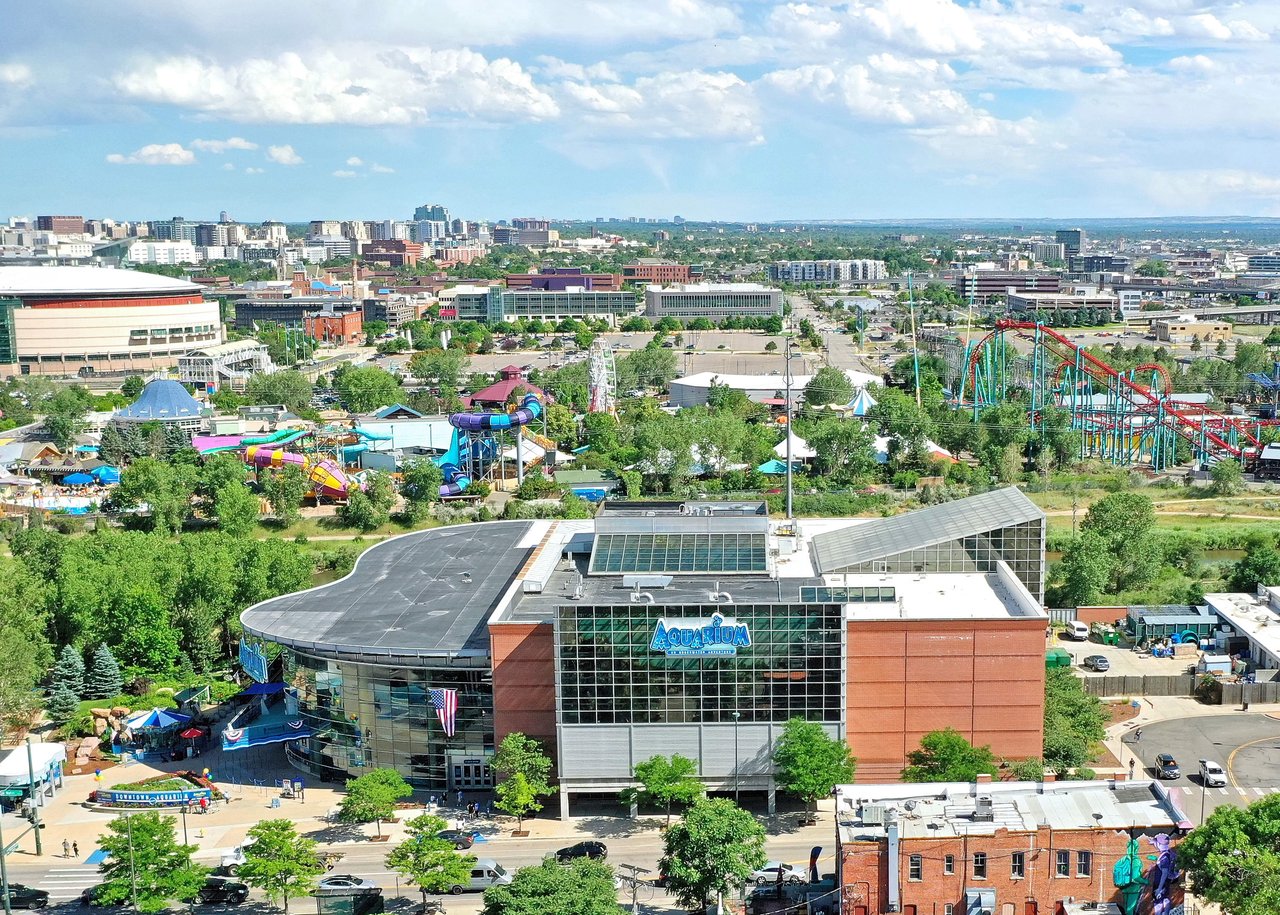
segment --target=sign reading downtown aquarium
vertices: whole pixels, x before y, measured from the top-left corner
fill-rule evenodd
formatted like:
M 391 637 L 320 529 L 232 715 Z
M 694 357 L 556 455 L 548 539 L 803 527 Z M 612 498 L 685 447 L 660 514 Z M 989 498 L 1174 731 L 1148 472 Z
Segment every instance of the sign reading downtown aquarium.
M 752 643 L 748 625 L 737 623 L 736 619 L 715 614 L 709 619 L 658 619 L 650 645 L 651 650 L 665 653 L 669 657 L 704 657 L 735 656 L 738 648 L 749 648 Z

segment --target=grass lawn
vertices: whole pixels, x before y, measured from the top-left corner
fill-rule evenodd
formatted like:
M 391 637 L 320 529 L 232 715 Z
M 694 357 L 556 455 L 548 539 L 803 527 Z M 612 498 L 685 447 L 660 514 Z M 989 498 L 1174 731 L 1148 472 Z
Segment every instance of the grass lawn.
M 383 538 L 418 530 L 424 530 L 439 526 L 439 522 L 432 518 L 427 518 L 415 524 L 407 524 L 392 520 L 367 533 L 355 529 L 342 526 L 334 516 L 321 518 L 305 518 L 286 528 L 281 528 L 273 524 L 260 524 L 254 536 L 259 539 L 267 539 L 271 537 L 280 537 L 284 539 L 293 539 L 300 535 L 309 539 L 323 537 L 338 538 L 344 540 L 354 540 L 360 538 Z
M 177 777 L 170 777 L 140 782 L 114 785 L 111 790 L 122 791 L 180 791 L 189 790 L 197 787 L 194 783 L 186 779 Z

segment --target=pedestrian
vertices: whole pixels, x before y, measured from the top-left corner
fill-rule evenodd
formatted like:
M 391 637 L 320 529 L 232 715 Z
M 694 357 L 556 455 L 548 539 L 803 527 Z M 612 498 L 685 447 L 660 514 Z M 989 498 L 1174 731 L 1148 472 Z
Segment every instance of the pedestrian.
M 63 857 L 67 858 L 71 857 L 71 845 L 69 840 L 64 839 L 62 844 L 63 848 Z
M 458 806 L 461 807 L 463 804 L 464 799 L 463 790 L 459 789 L 456 795 L 456 801 Z
M 73 856 L 77 858 L 79 857 L 78 842 L 74 841 L 72 843 L 72 848 Z
M 1135 742 L 1140 742 L 1142 738 L 1142 729 L 1140 726 L 1135 730 L 1134 737 Z

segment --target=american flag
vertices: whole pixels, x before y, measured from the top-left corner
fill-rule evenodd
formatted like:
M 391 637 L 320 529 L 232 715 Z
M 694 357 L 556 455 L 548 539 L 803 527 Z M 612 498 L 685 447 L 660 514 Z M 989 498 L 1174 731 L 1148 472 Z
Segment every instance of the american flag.
M 453 689 L 429 689 L 430 699 L 447 736 L 453 736 L 455 732 L 457 706 L 457 691 Z

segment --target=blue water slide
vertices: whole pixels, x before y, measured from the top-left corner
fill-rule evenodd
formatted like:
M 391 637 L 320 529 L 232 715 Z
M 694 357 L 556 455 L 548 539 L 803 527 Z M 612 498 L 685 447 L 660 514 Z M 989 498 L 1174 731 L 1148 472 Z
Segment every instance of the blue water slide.
M 390 441 L 393 435 L 387 434 L 375 433 L 361 427 L 356 427 L 351 432 L 364 441 Z
M 526 425 L 541 416 L 543 411 L 542 405 L 535 394 L 527 394 L 523 399 L 520 408 L 510 413 L 460 413 L 451 415 L 448 422 L 456 428 L 465 431 L 502 431 Z
M 440 486 L 440 497 L 459 496 L 473 481 L 460 468 L 464 461 L 463 449 L 466 445 L 468 432 L 489 432 L 504 431 L 522 427 L 542 416 L 543 406 L 535 394 L 527 394 L 522 400 L 520 408 L 510 413 L 460 413 L 449 415 L 449 422 L 455 428 L 449 450 L 436 460 L 444 475 L 444 484 Z M 470 441 L 470 466 L 477 466 L 496 459 L 499 449 L 498 442 L 490 435 Z

